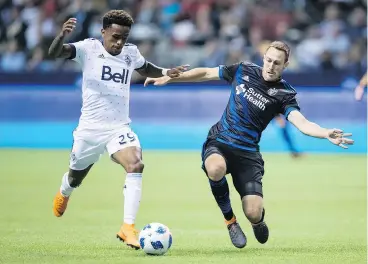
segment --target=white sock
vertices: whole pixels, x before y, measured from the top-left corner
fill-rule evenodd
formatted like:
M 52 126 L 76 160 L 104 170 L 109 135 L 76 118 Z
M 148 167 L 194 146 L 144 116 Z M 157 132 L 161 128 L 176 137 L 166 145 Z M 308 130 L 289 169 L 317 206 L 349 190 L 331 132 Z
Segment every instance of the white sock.
M 134 224 L 135 220 L 139 207 L 141 198 L 142 190 L 142 173 L 128 173 L 126 176 L 125 184 L 123 192 L 124 196 L 124 223 L 129 224 Z
M 69 185 L 68 177 L 68 173 L 69 172 L 65 173 L 62 179 L 62 183 L 60 189 L 61 194 L 65 197 L 66 197 L 70 196 L 73 191 L 76 188 L 74 188 Z

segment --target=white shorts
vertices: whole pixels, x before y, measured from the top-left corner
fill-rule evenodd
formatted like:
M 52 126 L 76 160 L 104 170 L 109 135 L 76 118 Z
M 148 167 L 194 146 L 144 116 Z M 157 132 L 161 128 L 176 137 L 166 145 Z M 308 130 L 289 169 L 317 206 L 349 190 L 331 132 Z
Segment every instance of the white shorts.
M 130 126 L 126 125 L 117 129 L 104 129 L 106 130 L 99 129 L 77 128 L 73 133 L 73 143 L 69 165 L 70 169 L 77 170 L 83 170 L 92 164 L 97 162 L 104 152 L 107 151 L 110 156 L 122 149 L 134 146 L 140 148 L 140 143 L 136 134 L 131 130 Z

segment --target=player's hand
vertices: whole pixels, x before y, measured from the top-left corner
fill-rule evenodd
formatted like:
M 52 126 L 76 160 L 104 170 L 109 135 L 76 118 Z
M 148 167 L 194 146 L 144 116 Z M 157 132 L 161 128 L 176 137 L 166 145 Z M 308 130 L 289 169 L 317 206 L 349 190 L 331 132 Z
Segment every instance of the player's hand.
M 364 87 L 361 87 L 359 84 L 355 89 L 354 94 L 355 96 L 355 100 L 360 101 L 362 100 L 364 93 Z
M 180 65 L 182 66 L 178 66 L 167 71 L 167 75 L 171 78 L 179 77 L 182 72 L 186 71 L 189 67 L 189 65 Z
M 171 78 L 168 76 L 162 76 L 164 77 L 154 78 L 149 78 L 151 77 L 146 78 L 145 82 L 144 83 L 144 87 L 145 87 L 149 84 L 151 83 L 156 86 L 160 86 L 165 85 L 168 83 Z
M 354 140 L 349 138 L 346 138 L 352 136 L 352 133 L 344 133 L 342 130 L 338 129 L 329 129 L 327 139 L 332 143 L 336 145 L 345 149 L 349 148 L 345 145 L 350 145 L 354 144 Z
M 77 19 L 75 18 L 71 18 L 67 20 L 63 25 L 61 33 L 63 36 L 67 36 L 66 35 L 71 33 L 74 29 L 76 27 Z

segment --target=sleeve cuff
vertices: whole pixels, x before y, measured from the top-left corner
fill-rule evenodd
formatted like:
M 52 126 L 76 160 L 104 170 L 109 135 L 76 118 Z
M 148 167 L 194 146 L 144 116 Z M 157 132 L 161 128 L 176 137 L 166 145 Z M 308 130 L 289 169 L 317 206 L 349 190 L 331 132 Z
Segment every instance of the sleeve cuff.
M 144 68 L 146 65 L 147 61 L 145 60 L 143 64 L 141 64 L 143 65 L 137 68 L 135 68 L 135 70 L 139 70 Z
M 219 72 L 218 74 L 220 79 L 223 80 L 224 79 L 223 76 L 223 67 L 221 64 L 218 68 Z
M 71 60 L 75 58 L 76 56 L 76 50 L 75 45 L 71 44 L 67 44 L 71 47 L 72 51 L 71 56 L 68 58 L 67 59 Z
M 289 116 L 290 112 L 294 110 L 298 111 L 300 110 L 294 107 L 289 107 L 285 110 L 284 115 L 287 120 L 288 118 L 288 114 Z

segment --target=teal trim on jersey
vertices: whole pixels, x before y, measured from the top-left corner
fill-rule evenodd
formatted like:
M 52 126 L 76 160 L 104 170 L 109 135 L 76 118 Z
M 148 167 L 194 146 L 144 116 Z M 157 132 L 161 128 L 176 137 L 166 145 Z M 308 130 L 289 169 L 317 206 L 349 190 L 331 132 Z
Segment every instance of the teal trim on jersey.
M 288 107 L 285 111 L 284 115 L 287 120 L 289 113 L 290 115 L 290 112 L 294 110 L 298 111 L 300 110 L 294 107 Z
M 221 64 L 219 67 L 218 65 L 218 71 L 219 77 L 221 80 L 225 80 L 223 78 L 223 67 Z

